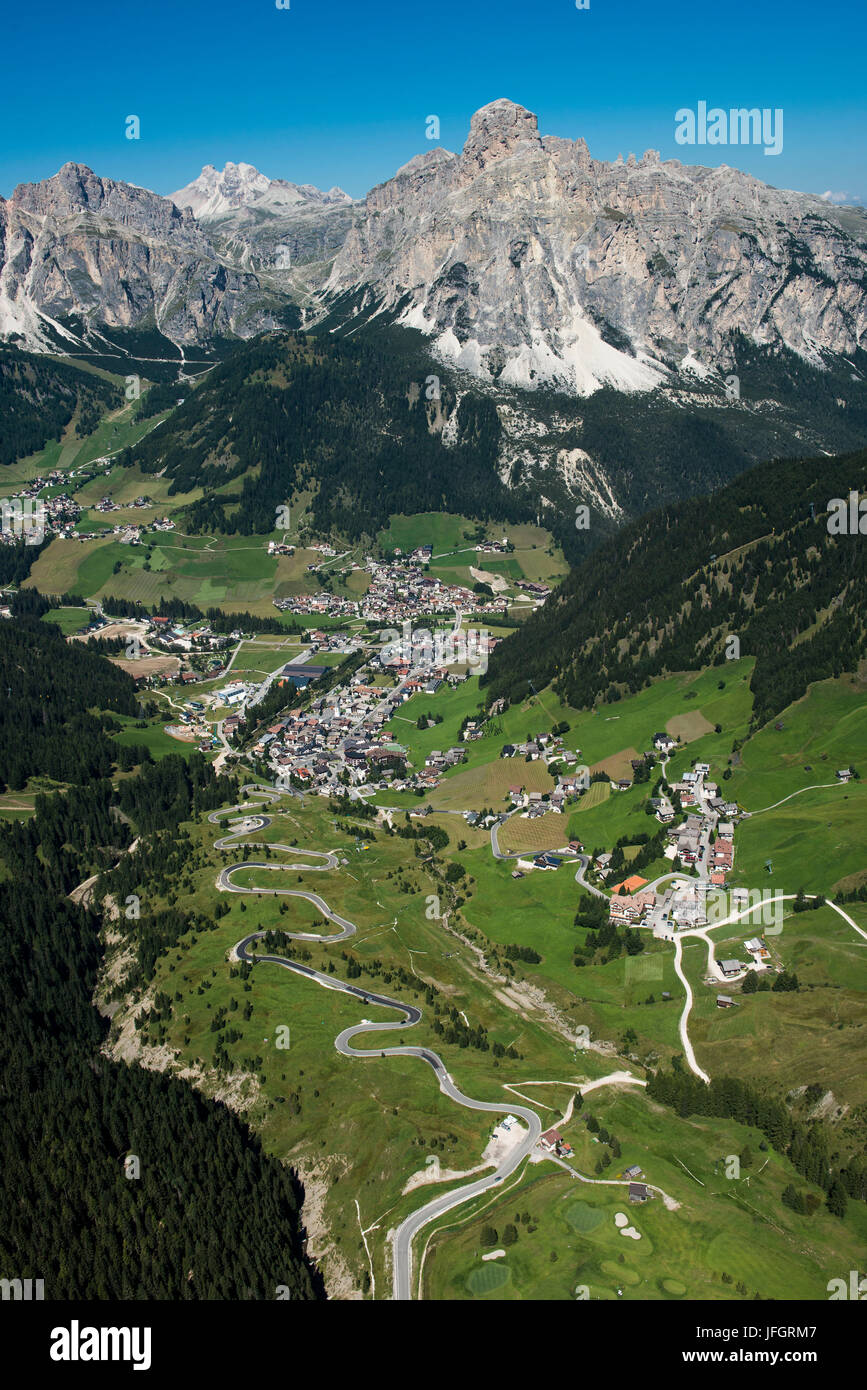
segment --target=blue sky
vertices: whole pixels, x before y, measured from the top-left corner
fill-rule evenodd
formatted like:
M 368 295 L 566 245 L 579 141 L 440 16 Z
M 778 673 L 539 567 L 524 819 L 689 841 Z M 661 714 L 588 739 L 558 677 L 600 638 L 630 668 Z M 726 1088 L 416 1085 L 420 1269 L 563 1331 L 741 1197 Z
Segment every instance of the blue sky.
M 112 0 L 46 1 L 7 7 L 2 30 L 5 112 L 0 134 L 0 193 L 7 197 L 18 182 L 47 178 L 69 159 L 89 165 L 98 172 L 168 193 L 190 181 L 205 163 L 251 162 L 269 175 L 362 194 L 429 145 L 425 137 L 425 117 L 438 114 L 445 148 L 461 149 L 473 110 L 504 95 L 537 112 L 542 133 L 585 138 L 594 157 L 611 159 L 651 147 L 687 162 L 736 165 L 775 185 L 867 201 L 867 83 L 864 78 L 867 14 L 862 0 L 731 0 L 711 5 L 654 0 L 590 0 L 589 10 L 577 10 L 574 0 L 290 0 L 291 9 L 279 10 L 273 0 L 151 0 L 146 4 Z M 713 106 L 784 109 L 783 153 L 770 157 L 754 146 L 681 147 L 674 142 L 675 111 L 703 102 Z M 141 140 L 125 139 L 125 118 L 134 113 L 141 120 Z

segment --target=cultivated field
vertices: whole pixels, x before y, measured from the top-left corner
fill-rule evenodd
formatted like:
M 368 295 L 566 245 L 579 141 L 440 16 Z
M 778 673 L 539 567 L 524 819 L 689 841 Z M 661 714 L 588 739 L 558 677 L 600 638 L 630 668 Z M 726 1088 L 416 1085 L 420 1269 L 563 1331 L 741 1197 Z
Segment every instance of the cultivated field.
M 502 850 L 525 851 L 535 853 L 558 848 L 566 844 L 567 821 L 563 814 L 549 813 L 544 816 L 532 819 L 524 819 L 515 814 L 498 830 L 498 842 Z

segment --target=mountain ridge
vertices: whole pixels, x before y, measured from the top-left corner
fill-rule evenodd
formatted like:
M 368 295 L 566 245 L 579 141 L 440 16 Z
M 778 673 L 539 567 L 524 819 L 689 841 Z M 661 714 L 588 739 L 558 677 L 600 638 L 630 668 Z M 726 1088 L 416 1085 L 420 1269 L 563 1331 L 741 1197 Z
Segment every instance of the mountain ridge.
M 44 350 L 69 337 L 68 319 L 117 327 L 154 326 L 174 343 L 201 344 L 216 336 L 247 338 L 280 325 L 289 309 L 306 324 L 328 320 L 346 332 L 374 313 L 427 336 L 434 357 L 484 381 L 533 390 L 542 386 L 583 397 L 607 385 L 623 391 L 650 391 L 698 370 L 722 383 L 732 364 L 730 340 L 738 332 L 760 346 L 788 349 L 819 368 L 828 354 L 844 358 L 862 347 L 867 329 L 867 211 L 772 187 L 725 164 L 715 169 L 662 159 L 655 150 L 611 162 L 593 159 L 585 141 L 540 134 L 535 114 L 503 97 L 475 112 L 461 154 L 436 147 L 415 156 L 357 203 L 342 192 L 270 179 L 248 164 L 207 165 L 192 182 L 168 197 L 100 176 L 73 162 L 42 183 L 21 184 L 0 207 L 0 336 L 19 335 L 25 346 Z

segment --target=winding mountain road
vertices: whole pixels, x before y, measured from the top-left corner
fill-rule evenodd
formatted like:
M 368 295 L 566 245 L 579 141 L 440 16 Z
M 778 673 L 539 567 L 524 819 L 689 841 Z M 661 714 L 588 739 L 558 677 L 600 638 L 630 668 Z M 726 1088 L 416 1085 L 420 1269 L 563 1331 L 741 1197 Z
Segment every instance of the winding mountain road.
M 526 1124 L 526 1133 L 492 1173 L 436 1197 L 404 1220 L 393 1234 L 393 1298 L 402 1302 L 413 1298 L 413 1240 L 418 1232 L 445 1212 L 499 1185 L 513 1173 L 536 1146 L 543 1127 L 535 1110 L 503 1102 L 483 1102 L 467 1096 L 456 1086 L 439 1055 L 427 1048 L 405 1045 L 373 1049 L 352 1047 L 352 1040 L 360 1035 L 400 1030 L 416 1025 L 423 1017 L 420 1008 L 351 984 L 296 961 L 278 956 L 251 954 L 250 946 L 269 933 L 257 930 L 244 938 L 234 948 L 238 960 L 254 964 L 274 964 L 306 977 L 322 987 L 351 995 L 366 1003 L 396 1010 L 402 1017 L 394 1022 L 360 1023 L 344 1029 L 335 1039 L 335 1048 L 344 1057 L 367 1060 L 393 1056 L 414 1057 L 427 1063 L 433 1070 L 442 1093 L 464 1108 L 496 1114 L 512 1113 Z M 332 944 L 356 935 L 356 924 L 332 911 L 321 895 L 304 890 L 244 888 L 232 882 L 231 875 L 242 868 L 256 868 L 323 871 L 339 867 L 338 857 L 331 851 L 315 851 L 274 844 L 270 848 L 323 860 L 322 864 L 294 863 L 279 865 L 242 860 L 225 867 L 218 875 L 217 885 L 221 890 L 242 893 L 264 892 L 306 899 L 342 930 L 333 934 L 284 932 L 289 939 Z M 215 849 L 236 847 L 239 840 L 271 823 L 269 816 L 248 814 L 259 810 L 259 805 L 234 807 L 210 813 L 208 820 L 215 824 L 233 811 L 247 812 L 243 825 L 215 842 Z M 242 788 L 273 799 L 280 794 L 257 785 Z

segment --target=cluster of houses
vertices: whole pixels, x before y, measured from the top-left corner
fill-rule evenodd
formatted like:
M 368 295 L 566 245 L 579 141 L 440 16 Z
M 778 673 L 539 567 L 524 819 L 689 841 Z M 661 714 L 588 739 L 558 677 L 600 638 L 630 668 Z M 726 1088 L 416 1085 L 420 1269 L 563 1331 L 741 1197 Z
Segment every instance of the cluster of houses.
M 550 595 L 551 591 L 550 587 L 538 582 L 534 582 L 523 580 L 515 580 L 515 587 L 526 593 L 538 601 L 542 602 Z
M 530 761 L 544 761 L 546 765 L 556 762 L 562 762 L 568 765 L 575 765 L 580 755 L 580 748 L 574 751 L 564 749 L 563 737 L 549 733 L 540 733 L 523 743 L 503 745 L 500 751 L 500 758 L 523 758 Z
M 116 523 L 112 528 L 104 528 L 94 531 L 73 531 L 70 525 L 61 534 L 63 539 L 74 539 L 83 542 L 104 538 L 110 533 L 118 538 L 119 543 L 134 545 L 140 545 L 148 534 L 154 532 L 169 532 L 175 529 L 175 523 L 166 516 L 161 518 L 156 518 L 146 524 L 122 522 Z
M 279 610 L 300 613 L 326 613 L 342 617 L 359 617 L 373 624 L 395 626 L 419 617 L 437 615 L 455 610 L 503 616 L 508 610 L 508 600 L 501 595 L 487 599 L 475 594 L 463 585 L 446 583 L 429 573 L 433 547 L 427 543 L 405 554 L 398 546 L 386 560 L 365 555 L 363 563 L 352 561 L 351 570 L 368 573 L 371 580 L 366 593 L 357 600 L 325 593 L 295 595 L 273 600 Z M 541 604 L 552 591 L 546 585 L 516 580 L 516 585 Z M 477 548 L 481 553 L 504 553 L 513 548 L 505 537 L 501 541 L 480 542 Z M 307 547 L 330 557 L 336 554 L 334 547 L 321 543 L 310 542 Z M 268 543 L 268 554 L 292 553 L 293 548 L 273 542 Z M 321 564 L 308 565 L 310 572 L 320 570 Z
M 211 727 L 205 720 L 205 706 L 203 702 L 191 700 L 184 704 L 183 708 L 178 716 L 178 721 L 181 727 L 186 729 L 194 735 L 199 751 L 208 753 L 218 746 L 218 740 Z
M 482 541 L 477 543 L 476 548 L 477 553 L 488 554 L 510 553 L 514 548 L 505 535 L 501 541 Z
M 118 503 L 108 496 L 104 496 L 94 505 L 94 510 L 103 513 L 122 510 L 135 509 L 154 506 L 153 500 L 147 496 L 140 496 L 130 503 Z
M 320 593 L 296 595 L 279 599 L 273 599 L 274 606 L 280 611 L 287 611 L 301 615 L 312 615 L 344 618 L 357 616 L 358 605 L 356 601 L 337 596 L 326 591 Z
M 383 690 L 354 677 L 348 685 L 336 688 L 321 698 L 313 701 L 309 709 L 293 712 L 270 725 L 261 734 L 253 749 L 254 756 L 266 759 L 277 780 L 294 780 L 297 784 L 323 794 L 339 793 L 349 787 L 381 786 L 405 760 L 406 750 L 384 733 L 383 726 L 395 711 L 391 699 L 383 699 Z M 397 787 L 409 784 L 399 779 L 391 784 Z
M 70 537 L 74 535 L 74 526 L 82 514 L 79 505 L 64 492 L 49 498 L 39 498 L 39 492 L 46 484 L 45 479 L 38 479 L 19 492 L 3 498 L 0 513 L 0 544 L 15 544 L 30 533 L 40 540 L 47 535 Z
M 453 610 L 505 613 L 506 600 L 493 600 L 488 603 L 480 603 L 479 598 L 462 585 L 444 583 L 427 572 L 423 564 L 411 558 L 405 562 L 397 560 L 381 562 L 369 559 L 363 567 L 371 574 L 371 583 L 359 606 L 360 615 L 369 622 L 380 623 L 391 627 L 421 616 L 435 615 Z
M 214 634 L 208 623 L 184 624 L 163 616 L 152 616 L 148 621 L 147 641 L 149 646 L 172 653 L 179 652 L 201 652 L 221 650 L 233 640 L 238 641 L 242 634 L 236 631 L 230 634 Z

